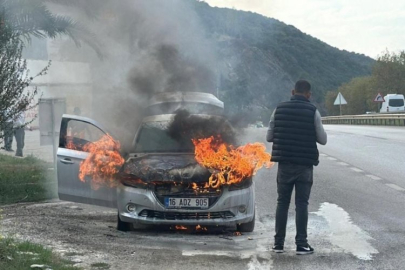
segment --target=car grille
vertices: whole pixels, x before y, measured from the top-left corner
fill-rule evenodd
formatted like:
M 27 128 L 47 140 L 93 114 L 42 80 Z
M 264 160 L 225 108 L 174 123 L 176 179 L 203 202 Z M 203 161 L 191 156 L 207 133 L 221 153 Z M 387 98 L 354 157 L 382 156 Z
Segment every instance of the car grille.
M 140 212 L 138 216 L 142 217 L 153 218 L 164 220 L 199 220 L 222 219 L 229 219 L 234 217 L 235 216 L 232 212 L 228 211 L 214 212 L 208 212 L 190 213 L 168 212 L 162 212 L 150 210 L 144 210 Z

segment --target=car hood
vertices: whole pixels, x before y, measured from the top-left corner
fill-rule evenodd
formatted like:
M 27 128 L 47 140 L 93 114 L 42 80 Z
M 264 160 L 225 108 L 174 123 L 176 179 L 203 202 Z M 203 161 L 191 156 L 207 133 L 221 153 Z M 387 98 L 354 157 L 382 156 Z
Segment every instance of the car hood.
M 150 154 L 139 157 L 130 158 L 124 165 L 122 169 L 123 173 L 139 179 L 145 182 L 177 182 L 192 183 L 207 182 L 211 174 L 208 170 L 197 163 L 193 154 Z

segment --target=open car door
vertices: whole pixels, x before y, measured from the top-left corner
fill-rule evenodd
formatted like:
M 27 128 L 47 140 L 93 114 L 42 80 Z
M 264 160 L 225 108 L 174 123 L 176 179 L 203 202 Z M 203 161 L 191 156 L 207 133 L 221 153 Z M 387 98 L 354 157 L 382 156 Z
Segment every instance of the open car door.
M 79 170 L 81 162 L 86 159 L 89 154 L 82 149 L 84 145 L 95 142 L 101 139 L 106 133 L 102 127 L 98 123 L 91 119 L 78 116 L 64 114 L 62 118 L 57 158 L 58 193 L 60 200 L 110 207 L 116 207 L 117 203 L 117 197 L 116 188 L 102 187 L 96 190 L 92 189 L 90 179 L 85 179 L 87 182 L 82 182 L 79 178 Z

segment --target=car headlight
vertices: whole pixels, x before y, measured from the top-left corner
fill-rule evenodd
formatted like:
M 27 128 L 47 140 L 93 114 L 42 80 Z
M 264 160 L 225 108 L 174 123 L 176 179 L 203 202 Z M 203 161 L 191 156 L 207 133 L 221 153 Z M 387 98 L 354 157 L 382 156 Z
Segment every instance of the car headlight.
M 150 185 L 150 184 L 145 182 L 133 175 L 121 174 L 120 173 L 119 178 L 120 182 L 125 186 L 126 186 L 143 189 L 148 189 Z
M 239 190 L 249 188 L 252 184 L 253 183 L 252 178 L 242 180 L 240 183 L 235 184 L 231 184 L 228 189 L 230 191 Z

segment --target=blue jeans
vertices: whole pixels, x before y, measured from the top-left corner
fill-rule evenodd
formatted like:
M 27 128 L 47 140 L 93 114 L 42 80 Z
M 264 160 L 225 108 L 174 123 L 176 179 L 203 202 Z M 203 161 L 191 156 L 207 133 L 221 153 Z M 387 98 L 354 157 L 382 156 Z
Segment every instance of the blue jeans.
M 291 199 L 292 192 L 295 186 L 296 222 L 296 236 L 295 241 L 296 245 L 307 245 L 308 203 L 313 182 L 313 166 L 309 166 L 286 163 L 279 163 L 277 177 L 277 188 L 278 194 L 276 215 L 275 236 L 275 245 L 284 245 L 288 215 L 288 211 Z

